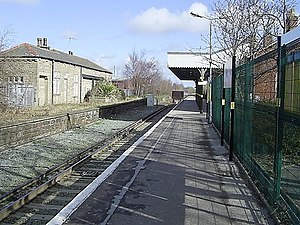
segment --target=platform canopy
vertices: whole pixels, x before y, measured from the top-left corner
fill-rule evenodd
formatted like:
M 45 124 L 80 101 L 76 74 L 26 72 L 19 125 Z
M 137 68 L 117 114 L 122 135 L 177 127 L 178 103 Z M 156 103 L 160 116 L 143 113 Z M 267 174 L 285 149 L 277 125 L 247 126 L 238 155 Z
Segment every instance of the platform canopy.
M 168 68 L 181 80 L 188 80 L 199 81 L 201 76 L 206 81 L 209 73 L 209 54 L 207 53 L 182 52 L 168 52 Z M 220 55 L 212 54 L 212 70 L 222 68 L 223 64 L 220 60 Z

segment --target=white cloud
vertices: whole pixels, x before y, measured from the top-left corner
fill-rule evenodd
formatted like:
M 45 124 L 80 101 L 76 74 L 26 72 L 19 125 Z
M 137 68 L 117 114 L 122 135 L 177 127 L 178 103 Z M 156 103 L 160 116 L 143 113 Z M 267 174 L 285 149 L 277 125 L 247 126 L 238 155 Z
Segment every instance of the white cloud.
M 16 3 L 29 4 L 35 4 L 41 1 L 39 0 L 0 0 L 0 2 Z
M 95 54 L 91 54 L 88 58 L 92 61 L 101 66 L 109 70 L 113 70 L 113 68 L 116 64 L 116 61 L 117 55 L 113 54 L 105 54 L 93 53 Z
M 164 33 L 177 31 L 181 31 L 196 32 L 206 30 L 208 26 L 208 22 L 204 19 L 194 18 L 190 15 L 190 11 L 196 13 L 200 15 L 208 15 L 208 10 L 206 5 L 196 2 L 191 5 L 189 9 L 178 13 L 171 12 L 166 8 L 162 8 L 158 9 L 154 7 L 152 7 L 131 19 L 128 24 L 129 28 L 133 31 L 139 33 L 147 34 L 156 33 Z

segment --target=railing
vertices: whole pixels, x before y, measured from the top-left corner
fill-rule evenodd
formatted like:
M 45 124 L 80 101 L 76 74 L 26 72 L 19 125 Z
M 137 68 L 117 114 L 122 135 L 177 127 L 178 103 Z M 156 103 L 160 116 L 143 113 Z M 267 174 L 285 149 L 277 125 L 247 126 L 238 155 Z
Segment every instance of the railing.
M 300 224 L 300 38 L 282 46 L 278 37 L 278 48 L 268 53 L 237 67 L 235 81 L 235 106 L 234 121 L 230 120 L 230 97 L 231 89 L 223 89 L 223 76 L 214 77 L 212 84 L 213 86 L 213 122 L 215 126 L 224 136 L 224 140 L 229 144 L 230 136 L 230 123 L 234 122 L 233 135 L 233 146 L 230 146 L 233 150 L 235 156 L 243 165 L 255 184 L 273 209 L 273 212 L 282 224 Z M 222 115 L 222 99 L 226 100 Z

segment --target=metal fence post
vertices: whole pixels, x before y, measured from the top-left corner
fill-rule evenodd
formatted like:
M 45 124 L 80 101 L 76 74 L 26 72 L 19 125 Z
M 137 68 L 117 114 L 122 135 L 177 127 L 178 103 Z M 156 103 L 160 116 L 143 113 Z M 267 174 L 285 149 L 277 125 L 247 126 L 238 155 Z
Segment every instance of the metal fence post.
M 279 200 L 280 194 L 281 179 L 282 171 L 281 173 L 282 165 L 282 155 L 283 133 L 283 122 L 281 118 L 281 116 L 284 110 L 284 80 L 285 82 L 283 64 L 282 60 L 282 56 L 285 56 L 285 47 L 281 47 L 281 38 L 279 35 L 277 41 L 278 45 L 278 48 L 277 53 L 278 51 L 277 65 L 278 69 L 277 70 L 278 75 L 277 76 L 277 94 L 276 117 L 276 135 L 275 144 L 274 167 L 274 172 L 275 176 L 274 183 L 274 202 L 275 204 Z
M 221 89 L 222 87 L 221 102 L 221 146 L 225 145 L 224 144 L 224 135 L 225 119 L 225 102 L 226 104 L 225 96 L 224 79 L 224 73 L 222 77 L 222 83 L 221 81 L 222 86 Z M 223 65 L 223 74 L 225 70 L 225 65 Z
M 233 147 L 234 135 L 234 118 L 235 100 L 235 84 L 236 70 L 235 66 L 236 56 L 233 56 L 232 59 L 232 79 L 231 96 L 231 105 L 230 110 L 231 108 L 230 120 L 231 124 L 230 128 L 230 142 L 229 157 L 229 161 L 232 161 L 233 159 L 234 145 Z

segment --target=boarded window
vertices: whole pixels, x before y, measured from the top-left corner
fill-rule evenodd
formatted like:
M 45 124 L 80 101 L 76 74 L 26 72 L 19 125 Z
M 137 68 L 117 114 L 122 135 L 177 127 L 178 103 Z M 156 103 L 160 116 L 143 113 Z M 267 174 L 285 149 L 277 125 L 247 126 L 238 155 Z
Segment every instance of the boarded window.
M 0 87 L 0 89 L 2 100 L 2 104 L 3 104 L 14 107 L 24 107 L 33 106 L 34 104 L 34 98 L 35 94 L 34 87 L 30 85 L 26 85 L 15 83 L 14 84 L 10 83 L 9 84 L 4 86 L 4 85 Z
M 55 95 L 59 95 L 60 93 L 60 76 L 58 72 L 55 72 L 54 76 L 53 85 L 53 94 Z

